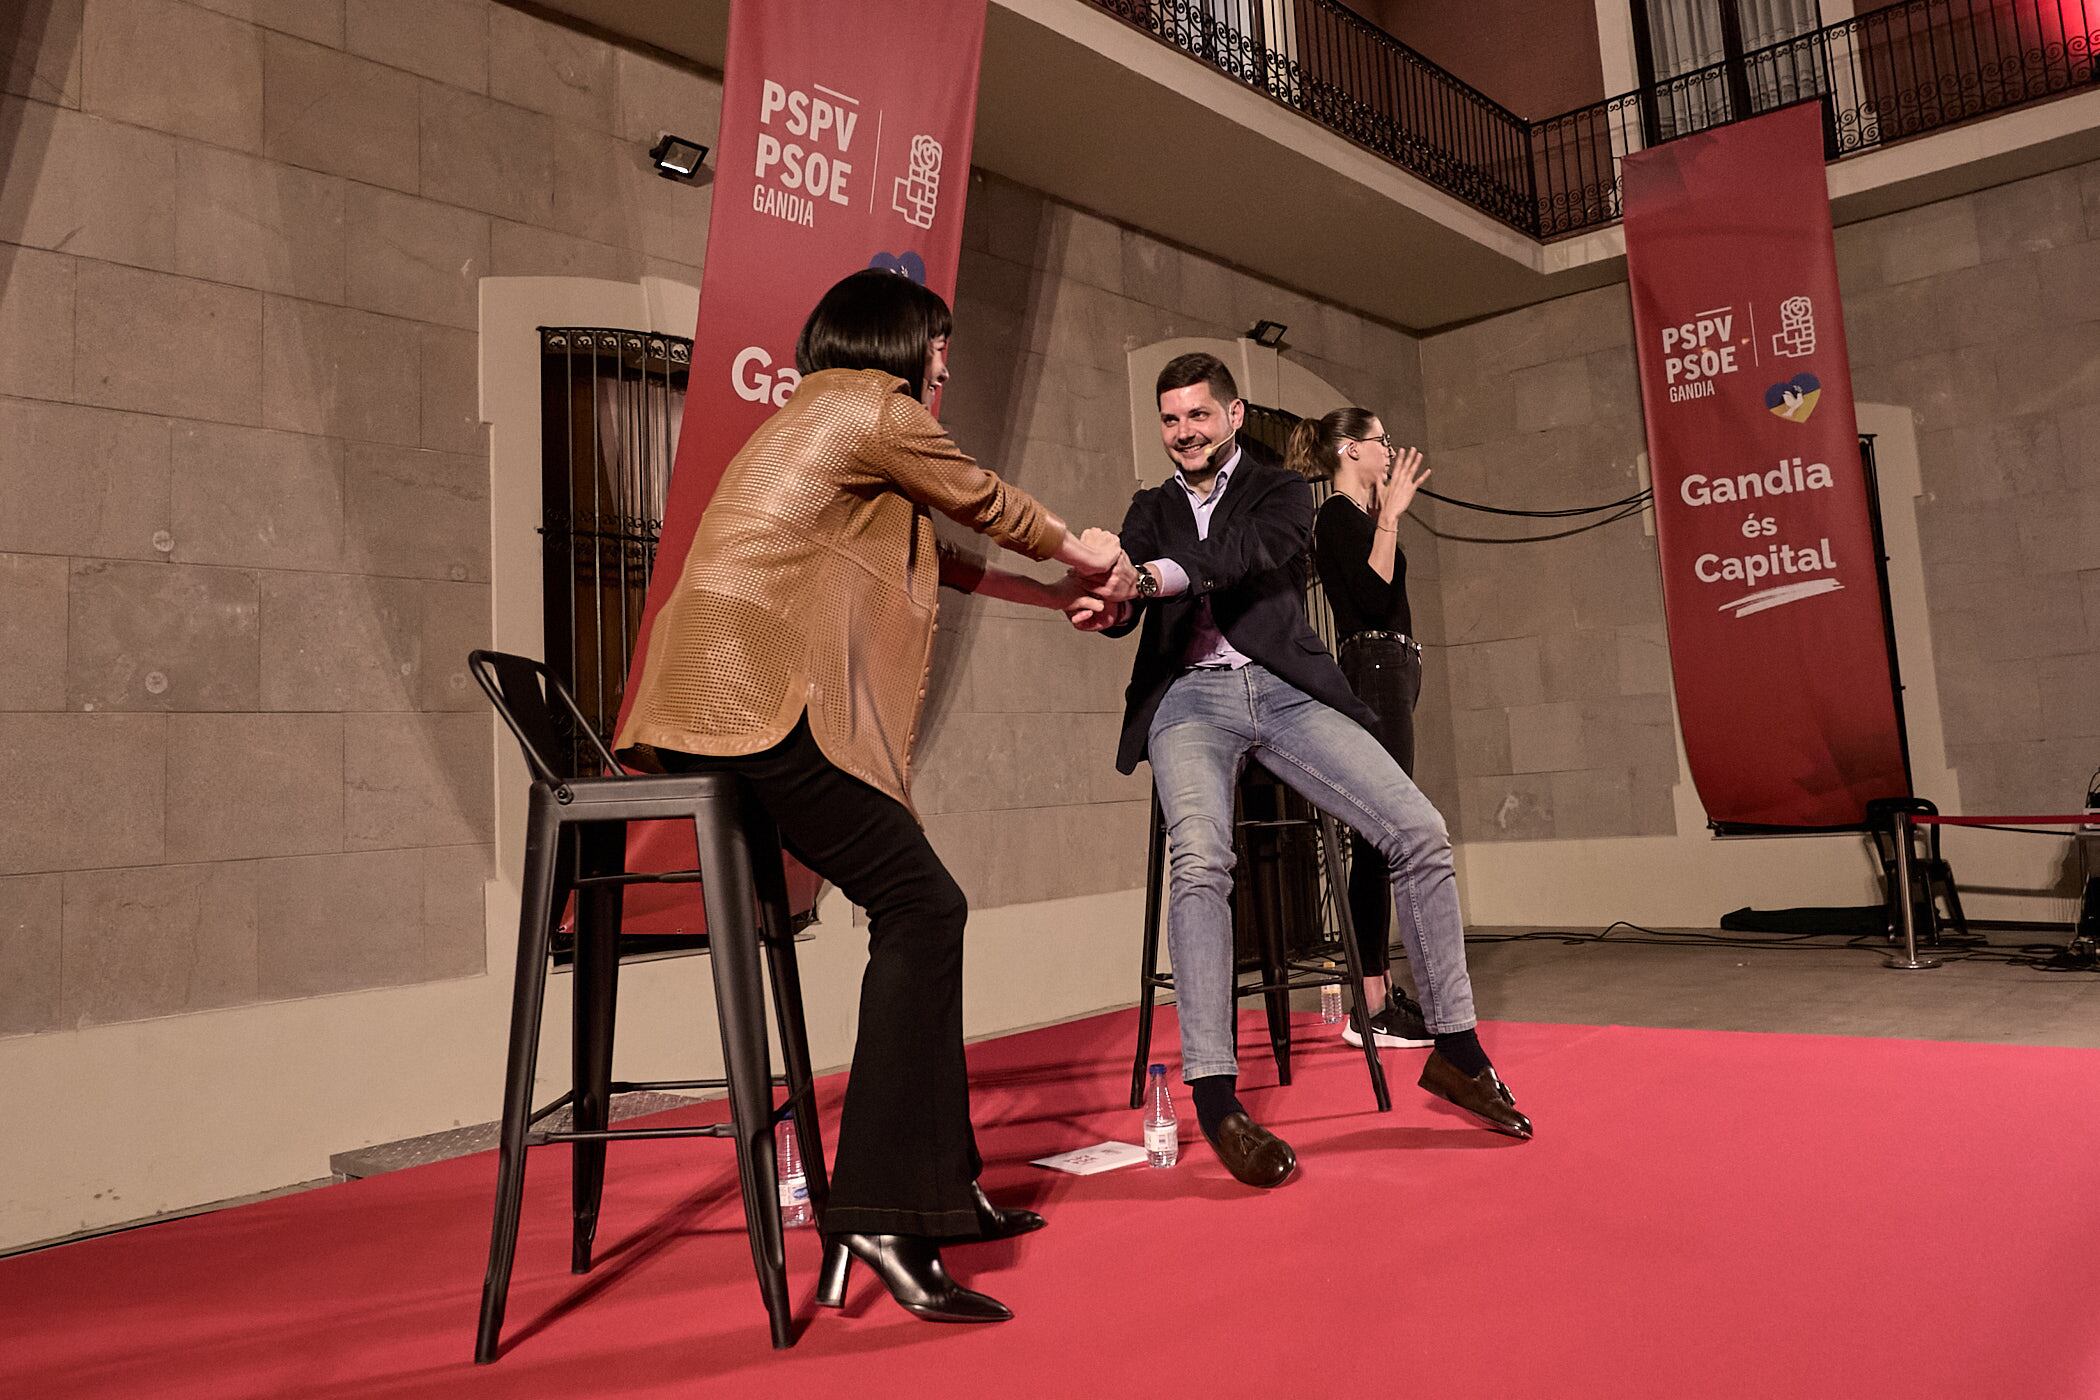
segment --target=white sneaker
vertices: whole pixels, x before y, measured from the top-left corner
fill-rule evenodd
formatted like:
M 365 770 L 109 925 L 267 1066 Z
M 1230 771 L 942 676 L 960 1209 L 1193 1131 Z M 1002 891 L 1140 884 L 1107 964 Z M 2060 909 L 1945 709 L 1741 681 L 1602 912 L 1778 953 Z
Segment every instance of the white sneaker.
M 1392 992 L 1385 1007 L 1370 1018 L 1375 1044 L 1381 1048 L 1426 1048 L 1434 1045 L 1434 1037 L 1428 1030 L 1418 1007 L 1404 993 Z M 1362 1041 L 1351 1018 L 1345 1019 L 1342 1037 L 1351 1047 L 1361 1047 Z

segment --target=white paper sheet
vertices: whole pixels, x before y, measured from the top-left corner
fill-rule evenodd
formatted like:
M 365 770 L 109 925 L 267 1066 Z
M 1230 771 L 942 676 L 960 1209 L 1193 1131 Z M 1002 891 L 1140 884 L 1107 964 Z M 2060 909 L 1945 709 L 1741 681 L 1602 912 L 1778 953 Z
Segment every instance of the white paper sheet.
M 1147 1162 L 1147 1155 L 1143 1146 L 1121 1142 L 1108 1142 L 1034 1160 L 1033 1164 L 1076 1175 L 1087 1176 Z

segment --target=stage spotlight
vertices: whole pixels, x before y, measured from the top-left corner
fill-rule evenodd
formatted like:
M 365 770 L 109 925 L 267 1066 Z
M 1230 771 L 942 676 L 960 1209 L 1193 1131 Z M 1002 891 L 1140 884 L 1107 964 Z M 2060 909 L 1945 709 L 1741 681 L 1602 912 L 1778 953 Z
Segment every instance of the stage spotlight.
M 693 179 L 708 154 L 709 147 L 664 133 L 649 153 L 660 175 L 665 178 L 689 181 Z
M 1252 339 L 1265 348 L 1275 349 L 1281 345 L 1287 326 L 1281 323 L 1264 319 L 1259 321 L 1247 334 L 1247 338 Z

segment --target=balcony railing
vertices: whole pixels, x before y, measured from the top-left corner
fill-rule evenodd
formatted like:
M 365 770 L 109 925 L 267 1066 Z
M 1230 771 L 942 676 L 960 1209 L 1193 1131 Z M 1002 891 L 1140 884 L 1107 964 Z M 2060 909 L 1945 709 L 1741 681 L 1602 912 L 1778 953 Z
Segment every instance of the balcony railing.
M 1091 0 L 1099 7 L 1335 131 L 1512 227 L 1543 239 L 1610 225 L 1620 217 L 1619 164 L 1627 153 L 1802 100 L 1819 100 L 1825 109 L 1827 157 L 1834 159 L 2092 86 L 2100 40 L 2100 0 L 1904 0 L 1657 84 L 1538 121 L 1522 119 L 1334 0 Z
M 1528 230 L 1533 222 L 1537 196 L 1530 184 L 1528 123 L 1335 0 L 1093 0 L 1099 7 L 1335 131 L 1500 220 Z
M 2100 0 L 1905 0 L 1748 53 L 1741 65 L 1717 64 L 1532 125 L 1532 149 L 1540 167 L 1536 235 L 1549 238 L 1607 224 L 1621 216 L 1617 164 L 1630 151 L 1804 100 L 1820 100 L 1825 110 L 1826 156 L 1835 159 L 2094 85 L 2094 48 L 2100 40 Z

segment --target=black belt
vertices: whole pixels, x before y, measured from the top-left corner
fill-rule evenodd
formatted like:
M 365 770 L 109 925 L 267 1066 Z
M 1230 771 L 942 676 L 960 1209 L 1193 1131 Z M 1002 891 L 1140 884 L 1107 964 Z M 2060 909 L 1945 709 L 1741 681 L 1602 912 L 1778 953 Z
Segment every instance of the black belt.
M 1344 649 L 1355 643 L 1371 641 L 1384 641 L 1397 643 L 1409 648 L 1418 655 L 1422 652 L 1421 644 L 1406 634 L 1397 632 L 1380 630 L 1366 630 L 1353 633 L 1342 639 L 1341 645 Z

